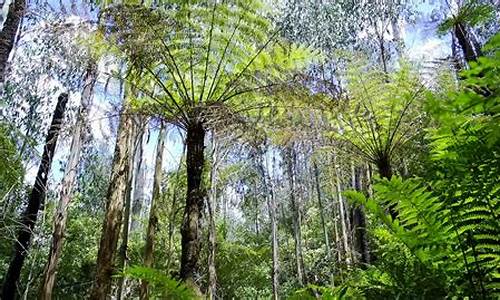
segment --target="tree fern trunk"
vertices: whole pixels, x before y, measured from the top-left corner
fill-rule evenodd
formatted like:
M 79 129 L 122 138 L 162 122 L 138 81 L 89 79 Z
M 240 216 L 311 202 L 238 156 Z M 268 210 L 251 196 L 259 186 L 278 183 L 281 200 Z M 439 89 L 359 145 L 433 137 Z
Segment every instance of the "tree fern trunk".
M 181 232 L 181 245 L 182 249 L 181 258 L 180 277 L 189 284 L 197 288 L 196 280 L 197 266 L 199 258 L 200 248 L 200 239 L 199 224 L 205 196 L 205 192 L 202 187 L 202 177 L 204 162 L 204 145 L 205 129 L 202 123 L 198 121 L 192 121 L 192 123 L 188 124 L 186 141 L 187 153 L 186 161 L 187 167 L 187 195 Z
M 59 134 L 64 117 L 65 110 L 68 99 L 68 95 L 64 93 L 59 96 L 58 100 L 47 136 L 42 157 L 34 184 L 28 200 L 28 204 L 25 211 L 22 213 L 20 222 L 21 226 L 16 239 L 14 247 L 14 253 L 4 280 L 1 298 L 5 300 L 14 299 L 16 294 L 16 287 L 25 260 L 29 251 L 32 235 L 37 219 L 39 209 L 45 198 L 48 178 Z

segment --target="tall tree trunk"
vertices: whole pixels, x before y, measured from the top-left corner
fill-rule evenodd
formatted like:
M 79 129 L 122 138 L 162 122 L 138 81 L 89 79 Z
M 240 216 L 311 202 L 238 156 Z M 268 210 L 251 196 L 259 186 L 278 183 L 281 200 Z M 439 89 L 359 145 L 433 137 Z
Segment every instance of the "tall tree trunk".
M 328 257 L 330 254 L 330 245 L 327 228 L 324 215 L 324 209 L 322 201 L 322 196 L 320 182 L 319 174 L 319 170 L 315 161 L 313 163 L 313 169 L 315 181 L 316 194 L 318 199 L 318 205 L 323 233 L 325 241 L 326 250 Z
M 202 187 L 202 177 L 204 162 L 204 146 L 205 128 L 201 122 L 192 120 L 192 123 L 188 124 L 186 141 L 187 153 L 186 161 L 187 167 L 187 194 L 182 226 L 181 231 L 181 244 L 182 250 L 181 257 L 180 278 L 189 284 L 196 288 L 198 287 L 195 281 L 200 250 L 200 236 L 199 231 L 201 215 L 205 193 Z
M 267 178 L 268 194 L 267 192 L 270 209 L 271 224 L 272 244 L 272 280 L 273 300 L 279 299 L 279 250 L 278 241 L 277 214 L 277 210 L 272 180 L 271 176 L 268 173 Z M 274 171 L 275 165 L 273 156 L 273 165 L 272 167 Z
M 131 137 L 132 120 L 128 113 L 127 105 L 125 104 L 121 114 L 112 166 L 112 171 L 106 197 L 106 212 L 103 224 L 97 260 L 97 273 L 91 292 L 90 299 L 95 300 L 101 300 L 108 299 L 111 290 L 112 276 L 114 270 L 113 265 L 122 221 L 127 182 L 127 175 L 129 170 L 130 156 L 129 141 Z
M 270 167 L 267 162 L 265 150 L 257 149 L 256 158 L 258 161 L 256 167 L 262 179 L 262 182 L 268 208 L 271 225 L 271 234 L 272 256 L 272 272 L 271 276 L 272 284 L 272 290 L 273 292 L 272 299 L 275 300 L 279 299 L 279 257 L 278 240 L 277 233 L 278 235 L 277 220 L 277 211 L 272 180 L 272 179 L 269 173 Z M 274 162 L 272 167 L 274 171 Z
M 364 265 L 368 264 L 370 263 L 370 259 L 366 229 L 366 221 L 363 206 L 355 206 L 353 213 L 354 247 L 359 255 L 359 262 Z M 362 169 L 356 167 L 352 163 L 352 188 L 360 192 L 362 191 L 362 184 L 361 179 Z
M 460 22 L 454 25 L 454 33 L 461 48 L 463 52 L 464 57 L 467 63 L 474 61 L 476 61 L 478 57 L 482 55 L 481 50 L 479 45 L 475 39 L 464 24 Z
M 297 279 L 300 286 L 303 286 L 304 282 L 304 268 L 302 250 L 301 225 L 301 221 L 302 217 L 300 203 L 295 194 L 296 192 L 295 186 L 296 184 L 296 176 L 295 172 L 296 162 L 296 155 L 293 143 L 292 145 L 287 147 L 285 156 L 285 160 L 287 165 L 287 170 L 290 187 L 290 203 L 292 207 L 293 215 L 293 225 L 295 248 L 295 253 L 297 273 Z
M 134 232 L 139 230 L 140 220 L 143 208 L 143 205 L 146 201 L 144 189 L 146 182 L 146 168 L 144 156 L 144 150 L 147 145 L 149 139 L 148 124 L 148 120 L 141 116 L 138 116 L 137 120 L 138 128 L 138 141 L 137 150 L 135 154 L 134 175 L 134 183 L 131 222 L 130 230 Z
M 217 281 L 216 272 L 215 262 L 216 248 L 216 228 L 214 211 L 214 207 L 216 202 L 217 194 L 217 178 L 218 156 L 218 146 L 215 135 L 215 132 L 212 132 L 212 164 L 210 172 L 210 189 L 209 196 L 207 199 L 207 205 L 209 217 L 208 251 L 208 281 L 207 298 L 211 300 L 216 298 L 216 285 Z
M 131 214 L 131 207 L 136 187 L 134 183 L 138 174 L 135 172 L 139 169 L 135 166 L 140 165 L 141 156 L 137 155 L 142 139 L 140 132 L 141 128 L 136 116 L 133 117 L 133 123 L 129 140 L 129 146 L 130 151 L 129 160 L 129 166 L 127 176 L 127 183 L 125 195 L 125 199 L 123 217 L 123 226 L 121 232 L 121 244 L 118 251 L 117 269 L 123 271 L 126 269 L 128 261 L 128 245 L 130 228 Z M 125 296 L 123 289 L 126 284 L 126 278 L 122 276 L 118 280 L 116 292 L 116 300 L 123 300 Z
M 157 208 L 161 190 L 163 153 L 165 142 L 165 135 L 166 129 L 164 124 L 162 123 L 158 138 L 158 142 L 156 152 L 155 170 L 154 173 L 153 189 L 150 208 L 148 225 L 146 234 L 146 238 L 144 254 L 144 266 L 149 268 L 153 266 L 154 260 L 154 245 L 158 223 Z M 148 293 L 148 282 L 144 280 L 141 282 L 140 295 L 140 299 L 145 300 L 149 298 Z
M 42 285 L 40 292 L 40 300 L 47 300 L 52 299 L 52 291 L 55 283 L 57 267 L 62 250 L 67 222 L 68 211 L 68 207 L 71 200 L 79 163 L 83 142 L 84 144 L 88 112 L 92 102 L 92 95 L 97 75 L 97 67 L 95 63 L 91 62 L 87 69 L 84 81 L 84 87 L 81 99 L 81 105 L 73 133 L 69 156 L 61 186 L 59 197 L 59 201 L 53 223 L 52 241 L 47 262 L 44 271 Z
M 349 229 L 348 222 L 348 218 L 346 214 L 347 210 L 346 209 L 346 204 L 342 195 L 342 189 L 340 177 L 341 176 L 337 160 L 337 156 L 335 154 L 334 161 L 335 174 L 337 198 L 339 205 L 340 222 L 341 226 L 343 247 L 345 251 L 345 261 L 348 267 L 352 264 L 351 251 L 349 244 L 349 235 L 348 233 Z
M 48 133 L 46 139 L 43 153 L 33 188 L 29 197 L 26 209 L 22 214 L 20 222 L 21 226 L 14 247 L 14 253 L 4 280 L 1 298 L 5 300 L 14 299 L 16 294 L 16 287 L 24 262 L 29 250 L 31 241 L 32 233 L 36 223 L 38 214 L 40 207 L 44 200 L 46 194 L 47 182 L 59 134 L 64 117 L 65 110 L 68 99 L 68 95 L 64 93 L 59 96 Z
M 12 0 L 11 4 L 10 2 L 8 13 L 1 32 L 0 33 L 0 83 L 3 83 L 5 81 L 7 65 L 10 54 L 14 46 L 18 29 L 25 12 L 26 8 L 26 0 Z

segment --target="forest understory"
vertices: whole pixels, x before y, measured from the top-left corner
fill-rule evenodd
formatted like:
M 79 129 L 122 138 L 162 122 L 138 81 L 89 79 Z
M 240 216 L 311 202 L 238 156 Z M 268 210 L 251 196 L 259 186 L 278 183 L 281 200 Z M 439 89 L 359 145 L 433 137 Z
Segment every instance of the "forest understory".
M 160 0 L 144 1 L 58 0 L 11 0 L 1 3 L 0 66 L 0 300 L 57 299 L 274 299 L 500 299 L 500 0 Z

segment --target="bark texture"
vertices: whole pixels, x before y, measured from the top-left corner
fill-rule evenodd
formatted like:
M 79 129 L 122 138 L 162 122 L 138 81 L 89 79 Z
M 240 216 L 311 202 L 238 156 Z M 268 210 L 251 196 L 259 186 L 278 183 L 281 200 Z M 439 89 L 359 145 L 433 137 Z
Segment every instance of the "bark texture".
M 459 22 L 459 23 L 455 24 L 454 29 L 454 34 L 462 50 L 465 59 L 467 63 L 474 61 L 476 61 L 478 57 L 482 55 L 479 44 L 464 24 Z
M 295 253 L 297 273 L 297 279 L 300 286 L 304 286 L 304 267 L 302 245 L 302 236 L 301 238 L 302 230 L 302 216 L 300 199 L 297 195 L 296 186 L 296 176 L 295 172 L 296 162 L 296 155 L 293 143 L 288 148 L 286 152 L 286 158 L 287 170 L 290 187 L 290 203 L 292 207 L 293 217 L 293 227 L 295 247 Z
M 135 187 L 134 183 L 137 176 L 137 170 L 136 166 L 140 164 L 141 156 L 137 157 L 138 148 L 143 146 L 138 144 L 142 141 L 142 136 L 138 132 L 139 128 L 137 122 L 132 121 L 133 123 L 131 131 L 131 136 L 129 140 L 129 160 L 127 176 L 127 183 L 125 195 L 125 200 L 123 218 L 123 224 L 121 238 L 121 244 L 119 248 L 118 255 L 117 269 L 124 271 L 128 263 L 128 245 L 130 228 L 131 214 L 131 206 L 135 191 Z M 124 287 L 126 284 L 126 278 L 122 276 L 118 279 L 116 300 L 121 300 L 125 298 Z M 138 158 L 139 162 L 136 162 Z
M 64 93 L 59 96 L 48 133 L 46 139 L 42 157 L 32 190 L 29 197 L 27 206 L 21 217 L 20 223 L 21 227 L 18 233 L 14 248 L 13 256 L 4 280 L 2 291 L 1 299 L 7 300 L 14 299 L 16 295 L 16 288 L 25 259 L 28 254 L 35 225 L 40 207 L 44 200 L 46 194 L 47 182 L 59 134 L 64 117 L 66 105 L 68 100 L 68 95 Z
M 354 241 L 354 247 L 359 256 L 359 261 L 362 265 L 366 265 L 370 263 L 370 256 L 367 233 L 366 230 L 366 220 L 363 206 L 356 206 L 353 211 L 353 219 Z M 357 191 L 362 191 L 362 169 L 353 166 L 353 188 Z
M 9 6 L 8 14 L 1 32 L 0 33 L 0 83 L 3 83 L 5 81 L 7 65 L 10 54 L 14 46 L 18 29 L 25 12 L 26 6 L 26 0 L 13 0 Z
M 92 96 L 97 74 L 97 66 L 92 62 L 87 69 L 84 81 L 84 87 L 81 99 L 81 105 L 75 126 L 73 130 L 70 152 L 61 186 L 59 196 L 59 200 L 55 216 L 54 215 L 53 226 L 52 241 L 47 262 L 44 271 L 42 285 L 40 293 L 40 299 L 45 300 L 52 299 L 52 291 L 55 283 L 57 266 L 61 255 L 67 223 L 68 209 L 69 204 L 72 198 L 73 186 L 74 188 L 83 143 L 85 139 L 85 128 L 87 121 L 88 113 L 92 100 Z
M 137 118 L 138 134 L 137 149 L 135 152 L 134 177 L 133 200 L 131 210 L 131 221 L 130 232 L 143 232 L 143 228 L 140 228 L 141 224 L 140 220 L 142 217 L 144 203 L 146 202 L 145 185 L 146 187 L 146 166 L 144 154 L 149 138 L 148 121 L 146 117 L 140 116 Z
M 217 177 L 218 155 L 218 144 L 215 137 L 215 131 L 212 134 L 212 164 L 210 172 L 210 189 L 209 196 L 207 199 L 207 208 L 209 217 L 208 256 L 207 262 L 208 266 L 208 282 L 207 297 L 209 300 L 216 299 L 216 287 L 217 280 L 215 263 L 216 247 L 216 229 L 214 208 L 217 196 Z
M 340 221 L 342 236 L 342 245 L 344 250 L 345 258 L 345 262 L 349 267 L 352 263 L 352 258 L 351 254 L 352 254 L 349 241 L 349 232 L 350 228 L 349 221 L 347 213 L 347 209 L 345 200 L 342 194 L 343 191 L 340 179 L 341 174 L 340 172 L 339 165 L 337 161 L 337 157 L 335 154 L 334 161 L 336 189 L 338 204 Z
M 271 226 L 271 235 L 272 257 L 272 268 L 271 277 L 273 294 L 271 299 L 275 300 L 279 299 L 279 252 L 278 243 L 277 210 L 272 179 L 269 173 L 269 166 L 267 162 L 265 151 L 258 149 L 256 154 L 256 158 L 258 161 L 256 167 L 261 177 L 267 204 Z M 274 169 L 274 162 L 272 167 Z
M 319 169 L 318 168 L 316 162 L 313 162 L 313 169 L 315 180 L 316 195 L 317 195 L 320 217 L 325 243 L 327 255 L 331 254 L 330 253 L 330 244 L 328 235 L 328 231 L 325 220 L 323 203 L 322 196 L 320 181 Z
M 202 186 L 202 177 L 204 162 L 204 145 L 205 129 L 202 123 L 198 121 L 194 121 L 188 124 L 187 130 L 186 145 L 187 150 L 186 154 L 187 172 L 187 188 L 186 203 L 183 218 L 183 222 L 181 230 L 181 255 L 180 278 L 197 289 L 196 279 L 200 249 L 200 222 L 204 199 L 206 194 Z
M 272 280 L 273 300 L 279 299 L 279 253 L 278 236 L 277 209 L 272 180 L 270 175 L 267 173 L 266 184 L 267 188 L 267 192 L 270 210 L 271 227 L 272 243 Z M 273 170 L 274 168 L 274 161 L 273 163 Z
M 144 267 L 152 267 L 154 262 L 154 245 L 156 234 L 158 227 L 158 222 L 157 209 L 161 188 L 162 173 L 163 153 L 165 141 L 165 128 L 163 123 L 159 133 L 156 153 L 156 157 L 154 174 L 153 189 L 147 230 L 144 254 Z M 140 295 L 140 299 L 144 300 L 148 299 L 148 282 L 144 280 L 141 282 Z
M 90 299 L 97 300 L 101 300 L 108 299 L 111 290 L 112 276 L 114 270 L 113 266 L 122 220 L 127 181 L 127 175 L 129 168 L 129 150 L 129 141 L 131 133 L 132 121 L 125 106 L 121 114 L 113 160 L 111 177 L 107 192 L 106 201 L 106 211 L 102 229 L 97 261 L 97 274 L 91 292 Z

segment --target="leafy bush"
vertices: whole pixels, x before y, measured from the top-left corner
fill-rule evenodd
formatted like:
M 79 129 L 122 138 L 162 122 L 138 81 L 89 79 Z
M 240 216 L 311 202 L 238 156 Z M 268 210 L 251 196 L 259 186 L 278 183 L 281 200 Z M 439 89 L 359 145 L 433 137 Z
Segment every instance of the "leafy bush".
M 124 271 L 123 275 L 129 278 L 139 280 L 145 280 L 149 283 L 150 291 L 149 298 L 156 299 L 169 299 L 184 300 L 199 299 L 195 291 L 184 284 L 177 281 L 155 269 L 139 266 L 133 266 L 128 268 Z

